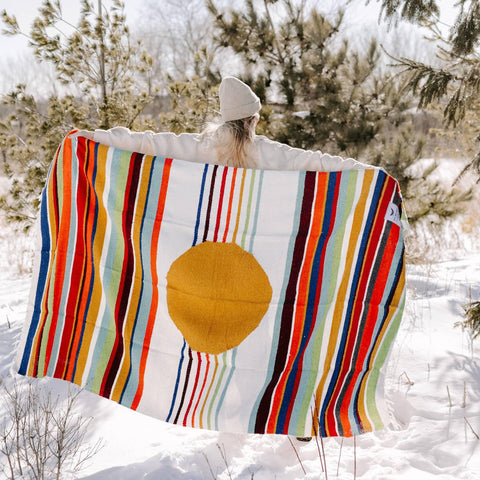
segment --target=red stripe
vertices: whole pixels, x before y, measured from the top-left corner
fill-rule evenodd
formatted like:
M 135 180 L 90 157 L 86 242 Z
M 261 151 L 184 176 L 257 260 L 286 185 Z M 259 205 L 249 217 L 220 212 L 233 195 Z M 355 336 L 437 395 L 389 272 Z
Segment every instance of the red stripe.
M 316 324 L 315 320 L 318 312 L 318 307 L 322 286 L 321 281 L 324 277 L 324 268 L 326 256 L 326 247 L 331 236 L 335 224 L 340 185 L 340 181 L 335 182 L 335 191 L 332 205 L 326 205 L 326 199 L 327 189 L 324 184 L 323 200 L 322 204 L 317 208 L 322 208 L 322 212 L 314 212 L 315 217 L 322 213 L 324 208 L 329 208 L 330 212 L 330 221 L 323 246 L 322 253 L 319 266 L 318 277 L 313 279 L 313 288 L 315 288 L 315 293 L 314 306 L 312 314 L 312 320 L 310 324 L 310 328 L 307 335 L 307 340 L 304 345 L 307 346 L 314 331 Z M 300 383 L 305 349 L 299 354 L 301 355 L 296 372 L 291 372 L 298 375 L 296 375 L 291 397 L 295 398 L 297 394 Z M 284 432 L 286 435 L 288 432 L 288 427 L 293 410 L 294 402 L 290 400 L 288 406 L 285 423 Z M 307 302 L 309 293 L 312 287 L 312 280 L 309 276 L 309 284 L 307 288 Z M 309 268 L 311 272 L 313 264 L 310 264 Z M 305 316 L 300 321 L 305 322 Z M 316 252 L 314 250 L 312 260 Z M 328 177 L 327 179 L 327 188 L 328 186 Z M 318 242 L 315 247 L 318 248 Z M 304 336 L 305 332 L 301 334 Z
M 139 369 L 139 382 L 135 396 L 132 402 L 131 408 L 135 410 L 137 408 L 143 393 L 145 368 L 158 305 L 158 283 L 157 260 L 158 243 L 164 212 L 172 159 L 165 159 L 162 177 L 157 210 L 155 221 L 155 226 L 153 230 L 151 244 L 151 265 L 152 285 L 153 287 L 151 305 L 145 335 Z
M 93 176 L 95 169 L 96 160 L 95 155 L 95 144 L 87 139 L 80 137 L 79 140 L 86 152 L 85 184 L 87 189 L 87 203 L 84 218 L 85 229 L 84 234 L 83 241 L 85 249 L 85 258 L 82 276 L 82 283 L 76 315 L 77 324 L 69 355 L 69 365 L 66 376 L 66 380 L 74 381 L 73 374 L 80 344 L 80 340 L 83 329 L 83 324 L 88 306 L 88 292 L 93 275 L 92 258 L 93 258 L 92 245 L 89 240 L 93 238 L 93 231 L 95 223 L 96 197 L 94 193 Z
M 51 251 L 53 256 L 57 249 L 60 225 L 60 217 L 62 213 L 59 210 L 59 197 L 57 177 L 59 166 L 64 162 L 63 155 L 60 159 L 60 152 L 62 147 L 58 147 L 48 183 L 48 199 L 52 201 L 53 205 L 53 210 L 48 212 L 51 235 Z M 52 277 L 53 273 L 53 268 L 57 258 L 52 258 L 50 263 L 45 291 L 42 301 L 42 320 L 37 328 L 36 341 L 32 349 L 32 357 L 34 360 L 31 373 L 32 376 L 38 376 L 38 367 L 40 348 L 44 332 L 45 323 L 49 313 L 48 308 L 48 300 L 50 296 L 50 289 L 55 287 L 55 281 L 56 275 Z M 67 140 L 65 138 L 63 145 L 64 150 Z
M 70 219 L 71 206 L 77 193 L 73 191 L 73 186 L 71 182 L 71 166 L 73 151 L 70 138 L 64 146 L 68 147 L 68 152 L 64 153 L 63 157 L 64 161 L 64 180 L 62 217 L 60 226 L 57 252 L 57 256 L 54 292 L 54 313 L 52 319 L 52 333 L 56 327 L 64 283 L 66 255 L 68 249 L 69 233 L 71 228 Z M 63 378 L 68 362 L 68 350 L 70 345 L 73 323 L 74 307 L 76 303 L 72 298 L 71 291 L 75 292 L 78 287 L 78 276 L 70 275 L 70 285 L 66 300 L 64 325 L 54 377 Z M 76 250 L 74 249 L 74 258 L 72 266 L 72 273 L 78 268 L 81 261 L 76 254 Z M 79 233 L 77 228 L 77 242 Z
M 200 373 L 201 369 L 201 356 L 200 352 L 197 352 L 197 357 L 198 361 L 197 363 L 195 379 L 193 387 L 193 390 L 190 396 L 190 400 L 184 416 L 183 422 L 183 426 L 187 426 L 187 420 L 189 412 L 191 408 L 197 387 Z M 191 426 L 193 427 L 194 420 L 192 417 L 192 424 Z M 188 384 L 188 377 L 186 380 L 186 384 Z
M 346 434 L 351 431 L 351 427 L 348 417 L 348 403 L 343 398 L 342 405 L 337 406 L 338 398 L 343 386 L 346 377 L 351 367 L 354 348 L 357 340 L 360 316 L 364 306 L 364 302 L 357 302 L 356 300 L 349 323 L 350 325 L 343 355 L 342 365 L 329 403 L 325 412 L 326 422 L 329 434 L 337 431 L 335 411 L 339 407 L 341 414 L 341 422 L 343 428 Z M 377 248 L 383 228 L 386 211 L 392 195 L 392 185 L 384 185 L 381 197 L 376 208 L 376 214 L 369 238 L 366 252 L 363 263 L 361 275 L 357 289 L 354 295 L 355 299 L 364 298 L 365 293 L 374 263 Z
M 225 243 L 227 238 L 231 217 L 232 207 L 234 194 L 236 183 L 237 168 L 234 168 L 231 182 L 231 186 L 229 199 L 229 203 L 227 212 L 226 223 L 224 234 L 222 242 Z
M 217 243 L 218 234 L 220 223 L 222 211 L 223 201 L 225 188 L 226 178 L 228 170 L 228 168 L 224 167 L 222 178 L 220 193 L 219 204 L 217 212 L 216 224 L 213 241 Z
M 116 328 L 116 333 L 114 343 L 100 391 L 100 395 L 109 397 L 120 365 L 124 350 L 123 328 L 126 318 L 127 308 L 131 289 L 134 281 L 133 278 L 135 266 L 134 249 L 132 234 L 133 222 L 135 214 L 135 206 L 139 185 L 143 154 L 137 153 L 133 153 L 130 159 L 129 169 L 126 187 L 124 205 L 122 215 L 122 230 L 124 242 L 124 255 L 121 278 L 115 308 L 114 316 Z

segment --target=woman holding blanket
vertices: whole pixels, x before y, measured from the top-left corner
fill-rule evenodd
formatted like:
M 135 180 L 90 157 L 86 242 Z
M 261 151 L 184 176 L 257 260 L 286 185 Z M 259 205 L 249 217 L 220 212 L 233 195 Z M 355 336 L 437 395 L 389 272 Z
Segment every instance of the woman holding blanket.
M 135 133 L 123 127 L 117 127 L 107 131 L 99 130 L 94 132 L 80 131 L 74 135 L 90 138 L 96 142 L 124 150 L 195 162 L 268 170 L 290 170 L 337 171 L 355 169 L 360 170 L 374 168 L 351 159 L 344 159 L 338 156 L 333 156 L 317 151 L 309 151 L 291 147 L 255 134 L 255 129 L 258 122 L 261 105 L 260 100 L 247 85 L 235 77 L 228 76 L 223 78 L 219 89 L 221 120 L 221 124 L 211 124 L 200 134 L 183 133 L 179 135 L 169 132 L 156 133 L 152 132 Z M 302 441 L 309 441 L 312 437 L 296 437 Z
M 354 169 L 361 170 L 374 167 L 358 162 L 350 158 L 346 159 L 317 151 L 304 150 L 273 141 L 263 136 L 255 135 L 255 128 L 258 122 L 261 105 L 260 100 L 246 84 L 234 77 L 227 76 L 222 79 L 219 91 L 221 117 L 222 123 L 218 125 L 210 125 L 200 134 L 183 133 L 179 135 L 169 132 L 132 132 L 124 127 L 116 127 L 110 130 L 96 130 L 95 132 L 79 131 L 75 135 L 86 137 L 103 144 L 126 150 L 202 163 L 209 163 L 239 167 L 269 170 L 290 170 L 337 171 Z

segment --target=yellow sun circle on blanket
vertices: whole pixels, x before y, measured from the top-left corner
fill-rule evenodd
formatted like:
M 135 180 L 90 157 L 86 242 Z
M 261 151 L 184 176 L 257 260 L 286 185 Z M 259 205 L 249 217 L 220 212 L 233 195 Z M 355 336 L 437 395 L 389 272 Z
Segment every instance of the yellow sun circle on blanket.
M 193 350 L 214 354 L 218 354 L 237 346 L 258 326 L 268 308 L 272 295 L 272 289 L 267 275 L 253 255 L 234 243 L 226 243 L 205 242 L 189 249 L 173 262 L 167 276 L 167 303 L 169 313 L 173 321 Z

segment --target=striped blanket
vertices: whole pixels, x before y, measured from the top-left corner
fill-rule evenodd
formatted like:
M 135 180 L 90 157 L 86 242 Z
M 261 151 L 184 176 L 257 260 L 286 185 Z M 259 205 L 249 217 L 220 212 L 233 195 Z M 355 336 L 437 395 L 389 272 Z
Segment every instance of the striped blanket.
M 349 436 L 386 427 L 390 420 L 383 396 L 383 378 L 388 354 L 401 320 L 405 297 L 404 258 L 401 217 L 402 205 L 397 182 L 380 169 L 321 172 L 253 170 L 194 163 L 119 150 L 82 138 L 66 138 L 56 154 L 41 201 L 41 239 L 28 316 L 17 358 L 19 374 L 36 377 L 49 376 L 63 379 L 135 410 L 180 425 L 225 431 L 298 435 Z

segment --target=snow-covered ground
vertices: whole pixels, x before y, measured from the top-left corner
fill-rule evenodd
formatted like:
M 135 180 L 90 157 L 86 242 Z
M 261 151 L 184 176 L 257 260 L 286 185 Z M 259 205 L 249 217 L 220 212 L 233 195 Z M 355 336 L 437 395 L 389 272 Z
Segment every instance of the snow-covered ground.
M 248 479 L 261 480 L 326 479 L 399 480 L 409 479 L 480 480 L 480 384 L 480 337 L 473 342 L 469 333 L 454 325 L 463 318 L 463 305 L 470 300 L 480 299 L 480 254 L 459 249 L 456 258 L 448 260 L 407 266 L 408 298 L 405 315 L 390 360 L 386 386 L 386 395 L 396 414 L 397 429 L 368 434 L 352 439 L 323 439 L 323 446 L 326 462 L 326 472 L 321 460 L 322 445 L 316 442 L 304 443 L 281 436 L 240 435 L 190 429 L 167 424 L 134 412 L 88 392 L 81 392 L 78 407 L 82 414 L 93 417 L 88 433 L 88 441 L 93 442 L 102 437 L 104 446 L 79 477 L 92 480 L 183 479 Z M 21 236 L 13 236 L 3 227 L 0 241 L 0 381 L 7 384 L 12 381 L 11 367 L 25 314 L 30 278 L 27 273 L 19 273 L 29 262 L 29 240 Z M 66 396 L 68 386 L 63 382 L 51 379 L 38 380 L 46 388 Z

